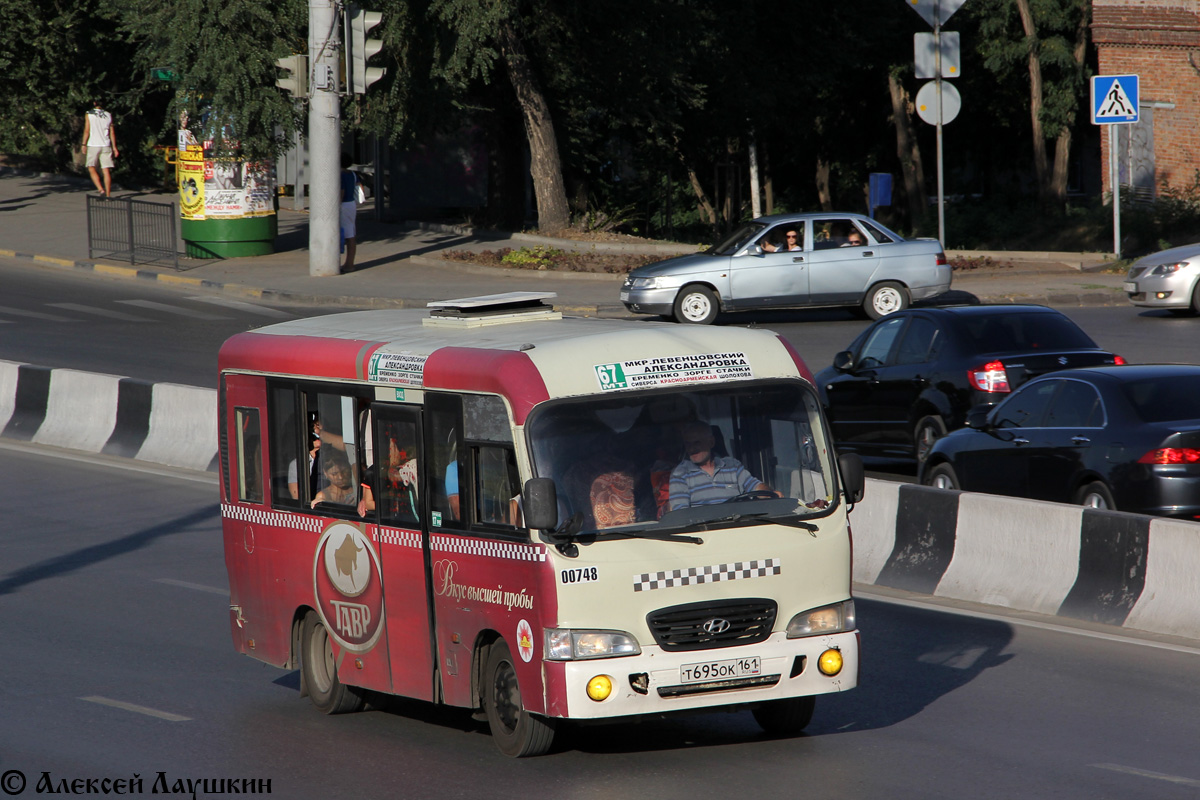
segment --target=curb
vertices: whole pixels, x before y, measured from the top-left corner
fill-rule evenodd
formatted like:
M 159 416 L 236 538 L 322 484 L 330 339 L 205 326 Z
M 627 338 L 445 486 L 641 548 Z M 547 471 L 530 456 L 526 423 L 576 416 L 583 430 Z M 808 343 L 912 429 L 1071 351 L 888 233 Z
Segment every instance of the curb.
M 1200 618 L 1195 613 L 1200 594 L 1194 575 L 1200 568 L 1200 524 L 1113 511 L 1101 511 L 1062 504 L 969 493 L 870 479 L 865 499 L 856 506 L 854 517 L 854 581 L 866 584 L 1181 637 L 1200 640 Z

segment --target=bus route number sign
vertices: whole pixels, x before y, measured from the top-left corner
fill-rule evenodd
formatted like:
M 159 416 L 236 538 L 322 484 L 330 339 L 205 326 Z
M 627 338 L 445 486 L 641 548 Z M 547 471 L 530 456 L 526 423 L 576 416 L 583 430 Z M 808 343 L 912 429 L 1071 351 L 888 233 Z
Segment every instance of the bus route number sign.
M 596 365 L 595 368 L 600 387 L 605 390 L 627 388 L 628 381 L 621 363 L 614 363 L 612 364 Z

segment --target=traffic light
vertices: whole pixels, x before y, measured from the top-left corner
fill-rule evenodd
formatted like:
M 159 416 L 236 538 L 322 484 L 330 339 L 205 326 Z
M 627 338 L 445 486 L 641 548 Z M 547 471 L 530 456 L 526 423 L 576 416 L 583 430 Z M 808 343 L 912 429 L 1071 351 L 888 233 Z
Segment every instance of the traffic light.
M 307 97 L 307 57 L 301 53 L 276 60 L 275 65 L 287 74 L 276 79 L 276 85 L 284 89 L 294 96 L 299 97 Z
M 345 14 L 345 43 L 347 71 L 352 92 L 360 94 L 365 93 L 369 86 L 383 77 L 387 71 L 383 68 L 368 67 L 366 62 L 383 48 L 382 40 L 367 38 L 367 33 L 381 22 L 382 12 L 366 11 L 354 4 L 347 4 Z

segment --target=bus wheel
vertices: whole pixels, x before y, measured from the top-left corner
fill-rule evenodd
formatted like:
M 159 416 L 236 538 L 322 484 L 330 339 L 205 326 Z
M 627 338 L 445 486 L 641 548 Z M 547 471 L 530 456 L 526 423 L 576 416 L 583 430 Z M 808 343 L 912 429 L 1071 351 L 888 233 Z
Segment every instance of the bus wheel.
M 301 636 L 301 667 L 306 687 L 313 704 L 325 714 L 337 714 L 358 711 L 364 706 L 364 697 L 359 689 L 341 684 L 337 676 L 336 666 L 328 633 L 315 612 L 309 611 L 304 619 Z
M 782 736 L 799 734 L 810 723 L 815 707 L 815 697 L 807 696 L 770 701 L 753 709 L 753 715 L 758 723 L 768 734 Z
M 503 640 L 499 640 L 490 647 L 484 674 L 484 706 L 492 736 L 497 746 L 504 755 L 517 758 L 544 754 L 551 746 L 555 730 L 553 720 L 531 714 L 523 708 L 515 667 L 509 648 Z

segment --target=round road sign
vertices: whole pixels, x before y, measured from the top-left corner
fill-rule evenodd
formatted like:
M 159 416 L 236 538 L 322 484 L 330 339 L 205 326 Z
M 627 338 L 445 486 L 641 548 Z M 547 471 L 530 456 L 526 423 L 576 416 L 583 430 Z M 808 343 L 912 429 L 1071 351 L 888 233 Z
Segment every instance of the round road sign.
M 937 125 L 937 87 L 941 85 L 942 119 L 942 125 L 947 124 L 956 118 L 961 108 L 961 97 L 957 89 L 950 83 L 946 81 L 930 81 L 922 86 L 916 95 L 915 102 L 918 114 L 923 121 L 933 125 Z

